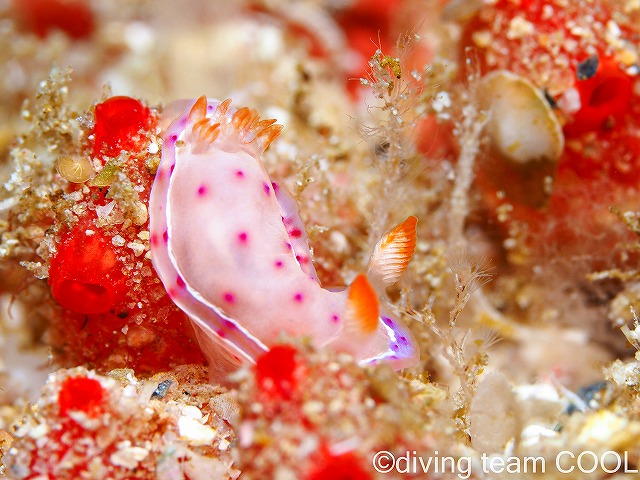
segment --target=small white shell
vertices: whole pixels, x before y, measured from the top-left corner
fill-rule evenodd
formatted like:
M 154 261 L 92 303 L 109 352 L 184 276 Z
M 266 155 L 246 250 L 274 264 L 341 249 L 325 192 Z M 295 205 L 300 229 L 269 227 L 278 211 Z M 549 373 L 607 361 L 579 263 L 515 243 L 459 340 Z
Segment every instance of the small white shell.
M 55 162 L 55 167 L 58 173 L 69 182 L 74 183 L 83 183 L 89 180 L 95 172 L 92 164 L 89 158 L 75 155 L 72 156 L 64 155 L 57 158 Z
M 489 118 L 485 130 L 494 146 L 508 159 L 517 164 L 523 165 L 535 160 L 557 161 L 564 149 L 564 137 L 560 123 L 540 89 L 524 78 L 509 71 L 502 70 L 489 73 L 482 79 L 478 90 L 480 107 L 487 111 Z

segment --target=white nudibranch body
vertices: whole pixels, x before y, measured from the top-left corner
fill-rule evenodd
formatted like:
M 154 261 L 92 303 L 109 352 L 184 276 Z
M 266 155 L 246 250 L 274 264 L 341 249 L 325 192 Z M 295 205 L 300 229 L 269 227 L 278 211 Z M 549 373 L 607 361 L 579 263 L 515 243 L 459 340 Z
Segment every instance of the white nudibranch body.
M 214 368 L 232 367 L 246 361 L 252 362 L 285 335 L 308 337 L 316 348 L 331 348 L 349 353 L 364 363 L 388 361 L 397 369 L 415 364 L 418 358 L 416 343 L 408 329 L 381 309 L 372 285 L 383 288 L 397 281 L 412 255 L 415 247 L 415 217 L 411 217 L 387 233 L 376 247 L 366 275 L 359 275 L 348 289 L 330 292 L 320 286 L 311 258 L 306 232 L 298 213 L 297 203 L 284 188 L 271 180 L 261 160 L 262 153 L 282 129 L 274 120 L 260 120 L 255 110 L 232 108 L 229 100 L 222 102 L 201 98 L 186 104 L 187 110 L 173 121 L 164 134 L 161 160 L 151 193 L 149 213 L 153 264 L 172 299 L 192 319 L 202 348 Z

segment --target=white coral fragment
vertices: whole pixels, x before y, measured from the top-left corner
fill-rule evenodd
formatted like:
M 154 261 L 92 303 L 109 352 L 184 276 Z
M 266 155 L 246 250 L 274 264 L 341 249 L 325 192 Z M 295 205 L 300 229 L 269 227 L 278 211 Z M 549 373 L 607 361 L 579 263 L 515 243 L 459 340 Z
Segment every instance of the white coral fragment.
M 145 459 L 150 452 L 146 449 L 141 447 L 130 446 L 118 450 L 110 456 L 111 463 L 117 466 L 120 466 L 129 469 L 133 469 L 137 467 L 138 463 Z
M 185 407 L 178 421 L 178 428 L 181 437 L 189 443 L 189 445 L 196 446 L 211 445 L 216 436 L 216 430 L 207 425 L 204 425 L 197 420 L 202 420 L 202 412 L 200 412 L 200 418 L 196 418 L 192 409 L 198 410 L 197 407 Z

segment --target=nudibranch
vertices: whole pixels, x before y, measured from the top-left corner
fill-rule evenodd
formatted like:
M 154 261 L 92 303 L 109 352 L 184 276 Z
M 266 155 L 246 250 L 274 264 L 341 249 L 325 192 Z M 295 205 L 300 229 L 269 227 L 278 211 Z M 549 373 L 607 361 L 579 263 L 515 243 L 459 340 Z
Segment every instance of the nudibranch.
M 165 131 L 161 158 L 150 196 L 150 240 L 153 265 L 172 299 L 192 320 L 202 348 L 214 369 L 224 370 L 244 362 L 252 363 L 285 335 L 308 338 L 314 346 L 349 353 L 362 363 L 388 362 L 397 369 L 416 364 L 419 355 L 416 343 L 407 327 L 383 309 L 374 288 L 383 289 L 398 280 L 414 252 L 416 241 L 416 217 L 411 217 L 386 233 L 375 248 L 366 273 L 358 276 L 349 287 L 339 291 L 322 289 L 313 265 L 307 236 L 296 202 L 283 186 L 271 180 L 260 157 L 282 129 L 274 120 L 261 120 L 255 110 L 232 107 L 229 99 L 222 102 L 201 97 L 196 101 L 180 101 L 186 108 Z

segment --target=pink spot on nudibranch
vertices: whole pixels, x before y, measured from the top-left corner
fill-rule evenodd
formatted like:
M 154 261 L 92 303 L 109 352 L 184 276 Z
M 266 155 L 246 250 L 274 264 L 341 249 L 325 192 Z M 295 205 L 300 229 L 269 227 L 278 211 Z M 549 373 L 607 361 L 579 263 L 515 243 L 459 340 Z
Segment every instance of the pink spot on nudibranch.
M 338 323 L 340 320 L 339 316 L 337 314 L 333 314 L 331 317 L 331 321 L 334 323 Z
M 289 233 L 291 237 L 295 238 L 299 238 L 302 234 L 301 230 L 296 228 L 294 229 L 292 229 Z
M 235 301 L 235 296 L 230 292 L 226 292 L 223 294 L 223 298 L 225 302 L 230 303 L 234 303 Z
M 158 237 L 156 234 L 152 234 L 150 237 L 150 245 L 155 247 L 156 246 L 157 246 L 159 242 Z
M 248 234 L 245 232 L 240 232 L 238 235 L 238 239 L 241 243 L 246 244 L 248 241 Z
M 271 190 L 268 184 L 267 183 L 263 183 L 263 190 L 266 196 L 270 196 Z
M 292 247 L 291 243 L 287 242 L 286 243 L 286 247 L 288 250 L 292 250 Z
M 240 170 L 237 170 L 235 173 L 236 177 L 239 178 L 244 178 L 245 174 L 244 171 Z
M 176 283 L 178 287 L 183 288 L 186 286 L 186 285 L 183 279 L 179 276 L 177 276 L 176 279 Z
M 303 302 L 304 298 L 303 294 L 299 292 L 294 295 L 294 300 L 299 303 Z
M 216 332 L 219 337 L 224 338 L 225 336 L 225 332 L 222 330 L 217 330 Z
M 175 168 L 175 163 L 171 165 L 170 168 L 170 175 L 174 173 L 173 172 Z
M 277 260 L 274 264 L 276 268 L 282 268 L 283 266 L 283 262 L 281 260 Z
M 197 193 L 199 197 L 205 196 L 208 190 L 206 185 L 202 184 L 198 187 Z
M 272 181 L 272 186 L 274 190 L 275 191 L 277 192 L 279 187 L 277 183 L 273 182 Z
M 168 232 L 169 231 L 165 230 L 162 235 L 163 241 L 166 243 L 168 243 Z

